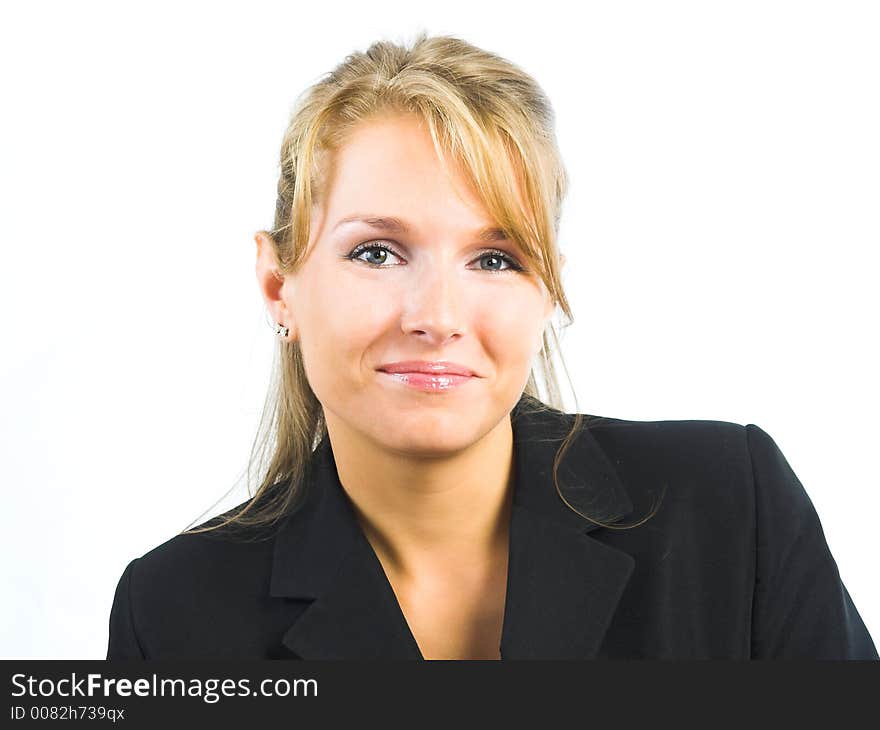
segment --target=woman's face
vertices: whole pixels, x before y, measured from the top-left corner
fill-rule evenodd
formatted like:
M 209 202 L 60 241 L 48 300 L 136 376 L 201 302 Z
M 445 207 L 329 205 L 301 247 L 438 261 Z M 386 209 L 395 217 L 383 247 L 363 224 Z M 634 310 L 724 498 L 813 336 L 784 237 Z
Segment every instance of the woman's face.
M 258 277 L 273 316 L 291 329 L 289 338 L 299 340 L 309 384 L 323 406 L 331 437 L 367 439 L 373 447 L 424 457 L 438 456 L 468 447 L 497 426 L 517 402 L 524 388 L 554 306 L 539 276 L 516 271 L 526 263 L 514 242 L 480 231 L 496 227 L 457 169 L 453 180 L 446 176 L 427 132 L 415 117 L 401 116 L 363 123 L 336 155 L 326 197 L 312 215 L 309 254 L 298 271 L 273 285 L 271 251 L 263 234 L 258 234 Z M 452 388 L 440 380 L 432 391 L 414 387 L 378 368 L 401 361 L 446 361 L 467 367 L 477 374 Z M 372 224 L 355 218 L 397 218 L 402 228 L 374 220 Z

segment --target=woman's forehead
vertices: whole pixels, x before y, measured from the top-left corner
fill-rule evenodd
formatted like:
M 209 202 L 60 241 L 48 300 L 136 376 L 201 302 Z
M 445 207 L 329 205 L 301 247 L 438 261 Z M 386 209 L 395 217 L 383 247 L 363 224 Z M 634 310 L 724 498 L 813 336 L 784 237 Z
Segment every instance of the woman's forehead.
M 322 227 L 322 235 L 341 235 L 345 231 L 357 230 L 402 236 L 430 230 L 455 229 L 455 235 L 487 243 L 509 239 L 509 231 L 505 231 L 486 208 L 463 164 L 446 153 L 440 160 L 428 129 L 413 115 L 377 118 L 356 126 L 341 145 L 322 159 L 325 175 L 318 203 L 322 210 L 313 210 L 312 221 Z

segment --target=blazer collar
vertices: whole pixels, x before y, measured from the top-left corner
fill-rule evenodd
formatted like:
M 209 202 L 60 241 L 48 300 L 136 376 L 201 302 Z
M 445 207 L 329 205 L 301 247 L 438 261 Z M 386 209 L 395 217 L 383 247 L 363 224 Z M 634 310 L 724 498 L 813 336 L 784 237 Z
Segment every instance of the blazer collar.
M 514 438 L 515 479 L 510 531 L 507 591 L 500 650 L 502 659 L 594 659 L 636 562 L 630 555 L 604 544 L 587 534 L 599 527 L 576 514 L 560 499 L 553 485 L 553 460 L 576 415 L 553 410 L 533 410 L 544 405 L 525 393 L 510 414 Z M 313 600 L 283 635 L 283 644 L 304 659 L 423 659 L 382 566 L 358 522 L 351 504 L 339 480 L 328 437 L 324 439 L 312 456 L 305 502 L 282 522 L 274 546 L 270 595 Z M 586 426 L 571 442 L 556 476 L 567 501 L 587 515 L 608 523 L 631 514 L 633 505 L 612 464 Z

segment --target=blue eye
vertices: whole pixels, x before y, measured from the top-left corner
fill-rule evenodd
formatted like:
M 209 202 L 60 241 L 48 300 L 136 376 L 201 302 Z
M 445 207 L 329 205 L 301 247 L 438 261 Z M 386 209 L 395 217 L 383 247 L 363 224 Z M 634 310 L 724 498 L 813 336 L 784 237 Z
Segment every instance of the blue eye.
M 480 254 L 479 259 L 490 258 L 500 260 L 508 265 L 508 269 L 483 269 L 490 271 L 498 271 L 498 272 L 507 270 L 518 271 L 523 271 L 523 268 L 512 258 L 503 252 L 495 250 L 490 250 Z
M 375 268 L 390 268 L 382 265 L 387 259 L 387 254 L 399 257 L 401 256 L 391 247 L 381 242 L 372 242 L 359 245 L 344 257 L 351 260 L 360 260 Z M 514 259 L 504 252 L 494 249 L 490 249 L 480 253 L 478 259 L 495 259 L 507 264 L 507 269 L 487 268 L 480 269 L 493 273 L 500 273 L 507 271 L 521 272 L 525 269 Z M 382 261 L 370 261 L 360 258 L 364 253 L 386 252 Z
M 377 268 L 380 268 L 382 263 L 387 259 L 387 254 L 398 255 L 392 248 L 380 243 L 374 243 L 370 244 L 362 244 L 354 249 L 347 257 L 353 260 L 357 259 Z M 365 253 L 381 252 L 386 252 L 386 256 L 380 261 L 371 261 L 359 258 Z

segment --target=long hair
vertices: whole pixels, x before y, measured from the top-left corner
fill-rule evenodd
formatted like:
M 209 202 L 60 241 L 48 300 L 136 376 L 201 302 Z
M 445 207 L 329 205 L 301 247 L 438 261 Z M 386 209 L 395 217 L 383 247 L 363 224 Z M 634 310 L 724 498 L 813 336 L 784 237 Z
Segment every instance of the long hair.
M 354 52 L 297 97 L 282 143 L 274 225 L 266 234 L 272 243 L 280 277 L 295 271 L 308 254 L 311 208 L 322 201 L 335 153 L 359 124 L 388 115 L 415 114 L 425 123 L 442 166 L 454 159 L 493 219 L 523 251 L 528 265 L 541 279 L 564 317 L 563 329 L 574 321 L 562 284 L 557 240 L 562 204 L 568 189 L 568 177 L 556 143 L 554 114 L 546 95 L 532 77 L 509 61 L 453 36 L 429 36 L 422 30 L 410 45 L 376 41 L 365 52 Z M 309 456 L 327 434 L 323 410 L 307 380 L 300 345 L 295 341 L 278 341 L 269 391 L 247 469 L 248 485 L 254 471 L 260 484 L 243 508 L 185 532 L 203 532 L 230 524 L 251 527 L 272 525 L 294 508 L 304 496 Z M 562 358 L 557 331 L 551 319 L 542 336 L 542 347 L 532 367 L 524 392 L 535 399 L 528 407 L 564 411 L 553 357 Z M 554 471 L 582 422 L 578 406 L 573 426 L 556 455 Z

